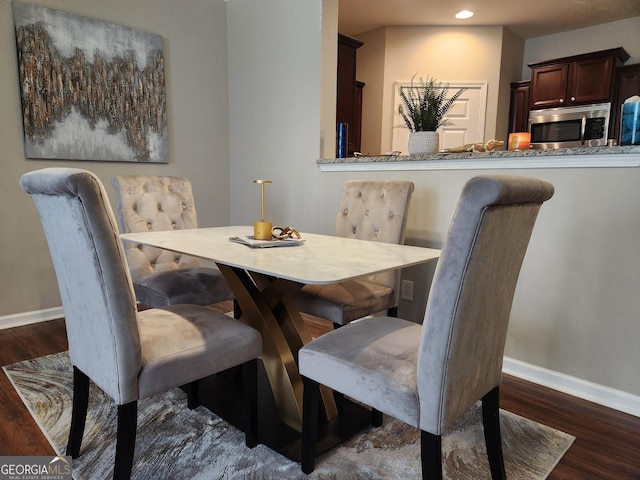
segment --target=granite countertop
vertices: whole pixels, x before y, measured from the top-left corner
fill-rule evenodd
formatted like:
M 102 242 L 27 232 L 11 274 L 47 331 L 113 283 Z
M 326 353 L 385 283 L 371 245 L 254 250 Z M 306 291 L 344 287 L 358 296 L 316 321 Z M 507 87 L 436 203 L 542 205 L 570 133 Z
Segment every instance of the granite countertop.
M 640 145 L 628 146 L 598 147 L 581 148 L 512 150 L 512 151 L 499 150 L 487 152 L 440 153 L 428 155 L 406 156 L 365 156 L 342 158 L 325 158 L 316 161 L 318 168 L 323 172 L 340 171 L 403 171 L 465 170 L 518 169 L 575 168 L 640 168 Z
M 362 156 L 354 157 L 317 159 L 317 164 L 357 163 L 400 162 L 406 162 L 454 160 L 462 159 L 473 160 L 515 158 L 547 157 L 562 156 L 607 155 L 634 154 L 640 154 L 640 144 L 630 146 L 596 147 L 587 147 L 556 149 L 502 150 L 496 150 L 489 152 L 436 153 L 438 154 L 404 156 L 399 155 Z

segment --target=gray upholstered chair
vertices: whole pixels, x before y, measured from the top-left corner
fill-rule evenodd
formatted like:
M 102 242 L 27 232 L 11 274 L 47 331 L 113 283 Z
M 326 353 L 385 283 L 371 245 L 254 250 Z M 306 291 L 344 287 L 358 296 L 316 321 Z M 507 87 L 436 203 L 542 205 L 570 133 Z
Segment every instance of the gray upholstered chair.
M 330 332 L 309 343 L 299 350 L 299 367 L 304 383 L 303 406 L 302 470 L 308 474 L 314 469 L 314 446 L 317 426 L 318 384 L 322 384 L 372 407 L 372 424 L 379 424 L 383 412 L 420 429 L 423 478 L 442 479 L 441 452 L 441 437 L 463 413 L 482 399 L 483 422 L 490 467 L 494 479 L 505 479 L 499 420 L 499 387 L 501 383 L 503 355 L 513 296 L 523 259 L 541 204 L 553 195 L 553 185 L 537 179 L 517 176 L 484 176 L 471 179 L 464 187 L 437 265 L 422 325 L 392 317 L 372 317 Z
M 339 205 L 335 226 L 335 236 L 398 244 L 404 243 L 408 209 L 414 186 L 410 181 L 353 180 L 345 183 Z M 302 312 L 329 320 L 336 326 L 341 326 L 359 318 L 385 311 L 391 316 L 396 316 L 399 297 L 400 271 L 396 270 L 336 284 L 322 285 L 306 285 L 298 293 L 295 298 L 296 307 Z
M 183 303 L 206 305 L 216 303 L 233 298 L 231 290 L 218 269 L 209 267 L 202 267 L 199 259 L 189 256 L 153 247 L 126 242 L 125 251 L 134 284 L 134 289 L 139 302 L 150 307 L 157 307 Z M 191 183 L 187 178 L 158 176 L 117 176 L 112 179 L 112 185 L 116 193 L 119 224 L 122 233 L 198 228 L 197 218 Z
M 79 456 L 88 404 L 90 380 L 102 389 L 118 406 L 118 418 L 114 478 L 129 478 L 132 469 L 137 421 L 137 400 L 189 383 L 235 366 L 242 365 L 248 390 L 246 442 L 249 447 L 256 444 L 257 413 L 256 402 L 256 359 L 261 353 L 261 336 L 257 331 L 241 322 L 202 306 L 192 305 L 177 305 L 138 312 L 132 283 L 115 219 L 102 184 L 96 176 L 84 170 L 65 168 L 48 168 L 24 174 L 20 181 L 22 188 L 31 195 L 38 209 L 56 272 L 65 315 L 70 357 L 73 368 L 73 406 L 67 454 L 75 458 Z

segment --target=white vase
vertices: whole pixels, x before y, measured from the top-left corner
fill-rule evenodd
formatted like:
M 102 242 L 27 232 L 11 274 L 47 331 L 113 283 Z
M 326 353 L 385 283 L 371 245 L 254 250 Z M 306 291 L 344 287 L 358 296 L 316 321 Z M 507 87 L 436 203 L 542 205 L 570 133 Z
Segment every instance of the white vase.
M 439 149 L 439 134 L 435 131 L 420 131 L 416 132 L 410 132 L 408 144 L 408 149 L 409 155 L 420 155 L 437 153 Z

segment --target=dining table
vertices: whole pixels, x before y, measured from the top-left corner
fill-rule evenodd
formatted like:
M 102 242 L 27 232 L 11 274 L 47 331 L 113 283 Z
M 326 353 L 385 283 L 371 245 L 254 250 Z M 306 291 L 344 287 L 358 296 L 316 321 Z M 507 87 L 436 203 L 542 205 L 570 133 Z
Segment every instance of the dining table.
M 253 233 L 253 226 L 226 226 L 218 227 L 120 234 L 121 241 L 138 243 L 138 248 L 168 250 L 197 257 L 215 263 L 232 289 L 238 308 L 235 316 L 261 332 L 263 343 L 262 364 L 278 420 L 296 437 L 301 432 L 303 387 L 297 364 L 297 351 L 312 339 L 294 300 L 295 293 L 307 284 L 330 284 L 434 261 L 438 259 L 441 250 L 415 246 L 393 244 L 301 232 L 300 242 L 272 241 L 273 246 L 253 247 L 231 240 L 235 237 L 250 237 Z M 338 422 L 338 417 L 343 417 L 343 424 L 335 429 L 345 433 L 344 417 L 359 417 L 354 411 L 345 409 L 343 400 L 325 387 L 322 391 L 322 414 L 327 425 Z M 269 446 L 291 458 L 297 459 L 298 447 L 280 448 L 291 442 L 279 438 Z

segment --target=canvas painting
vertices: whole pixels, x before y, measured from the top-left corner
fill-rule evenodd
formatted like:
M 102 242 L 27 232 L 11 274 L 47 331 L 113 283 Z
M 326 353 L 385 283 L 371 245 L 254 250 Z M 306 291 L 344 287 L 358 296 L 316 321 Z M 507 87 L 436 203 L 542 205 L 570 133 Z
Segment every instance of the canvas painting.
M 13 12 L 16 32 L 26 158 L 168 163 L 166 101 L 162 38 L 157 35 L 105 22 L 21 2 L 13 1 Z

